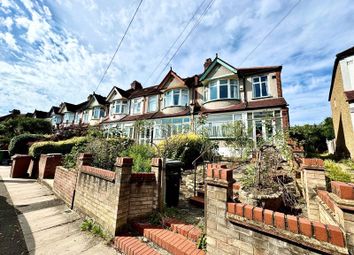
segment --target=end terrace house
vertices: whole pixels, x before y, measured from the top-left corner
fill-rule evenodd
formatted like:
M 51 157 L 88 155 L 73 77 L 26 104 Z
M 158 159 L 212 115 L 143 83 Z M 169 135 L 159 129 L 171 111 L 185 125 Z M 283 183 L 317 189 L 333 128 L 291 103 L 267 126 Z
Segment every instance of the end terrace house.
M 207 128 L 211 139 L 220 141 L 219 145 L 221 154 L 228 154 L 223 142 L 225 135 L 222 126 L 233 121 L 242 119 L 254 140 L 260 136 L 266 138 L 274 134 L 278 130 L 289 127 L 289 120 L 287 103 L 283 97 L 281 79 L 282 66 L 272 66 L 245 68 L 237 68 L 233 66 L 216 56 L 214 60 L 209 59 L 205 60 L 203 73 L 184 78 L 171 69 L 159 84 L 145 88 L 135 80 L 127 91 L 116 86 L 111 90 L 106 99 L 108 105 L 105 119 L 101 122 L 106 134 L 111 135 L 118 130 L 127 136 L 138 140 L 143 143 L 158 142 L 167 136 L 180 133 L 197 130 L 199 121 L 202 115 L 205 120 L 203 125 Z M 266 123 L 266 119 L 272 122 L 271 127 Z M 136 124 L 145 123 L 142 127 Z
M 354 159 L 354 46 L 336 55 L 333 69 L 331 85 L 329 93 L 329 99 L 331 106 L 335 136 L 335 153 L 341 156 L 349 156 Z

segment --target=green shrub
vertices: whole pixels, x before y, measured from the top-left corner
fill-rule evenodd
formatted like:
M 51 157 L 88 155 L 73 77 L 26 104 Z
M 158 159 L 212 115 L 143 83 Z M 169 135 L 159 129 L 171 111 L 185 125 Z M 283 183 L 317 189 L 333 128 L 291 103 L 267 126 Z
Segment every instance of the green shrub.
M 31 143 L 45 139 L 45 136 L 40 134 L 22 134 L 17 136 L 16 136 L 11 139 L 8 148 L 10 155 L 19 154 L 27 154 L 29 149 L 29 143 Z
M 72 147 L 72 148 L 70 152 L 64 156 L 63 162 L 63 166 L 66 168 L 74 168 L 76 165 L 77 159 L 80 153 L 82 153 L 86 152 L 86 147 L 88 142 L 87 140 L 83 140 L 78 142 Z
M 349 173 L 342 169 L 342 167 L 337 163 L 331 160 L 326 160 L 324 161 L 325 167 L 325 169 L 328 174 L 328 177 L 333 181 L 337 181 L 344 182 L 346 183 L 351 182 L 351 176 Z
M 189 133 L 185 134 L 180 134 L 174 135 L 168 138 L 159 144 L 158 149 L 161 155 L 160 156 L 182 161 L 186 169 L 192 167 L 192 163 L 206 148 L 208 153 L 204 154 L 204 158 L 210 159 L 216 155 L 216 147 L 207 137 L 193 133 Z
M 131 146 L 130 146 L 128 150 L 123 153 L 123 156 L 127 156 L 133 158 L 133 169 L 132 167 L 133 172 L 150 172 L 151 170 L 151 160 L 155 155 L 154 148 L 148 145 L 141 145 L 135 144 Z
M 96 167 L 105 169 L 109 170 L 113 170 L 114 164 L 118 156 L 122 155 L 123 151 L 127 150 L 128 148 L 133 142 L 132 140 L 124 138 L 108 138 L 110 139 L 102 138 L 98 138 L 90 140 L 86 147 L 85 152 L 93 154 L 93 161 L 92 165 Z
M 75 137 L 70 139 L 62 141 L 55 142 L 51 141 L 35 142 L 29 149 L 29 155 L 30 155 L 36 158 L 40 157 L 41 154 L 56 153 L 60 153 L 65 154 L 70 153 L 70 152 L 72 148 L 75 144 L 80 143 L 87 140 L 87 138 L 85 137 Z

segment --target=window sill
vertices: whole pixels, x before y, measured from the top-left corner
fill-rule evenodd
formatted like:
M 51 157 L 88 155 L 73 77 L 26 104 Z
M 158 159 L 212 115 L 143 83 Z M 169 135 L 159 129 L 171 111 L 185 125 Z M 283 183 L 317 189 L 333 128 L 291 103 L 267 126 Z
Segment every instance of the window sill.
M 239 98 L 225 98 L 221 99 L 217 99 L 205 101 L 201 104 L 206 104 L 212 102 L 227 101 L 241 101 L 241 99 Z
M 188 105 L 174 105 L 172 106 L 166 106 L 162 109 L 172 108 L 177 107 L 188 107 Z
M 252 97 L 252 100 L 256 100 L 265 99 L 273 98 L 272 97 L 270 94 L 269 96 L 259 97 Z

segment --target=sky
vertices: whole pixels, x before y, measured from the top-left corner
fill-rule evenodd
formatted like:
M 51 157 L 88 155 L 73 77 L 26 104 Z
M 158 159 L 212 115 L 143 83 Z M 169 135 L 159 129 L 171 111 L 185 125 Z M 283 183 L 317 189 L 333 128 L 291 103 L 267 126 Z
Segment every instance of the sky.
M 185 0 L 173 1 L 144 0 L 131 27 L 102 83 L 95 93 L 106 96 L 114 85 L 127 89 L 134 80 L 140 81 L 144 87 L 151 86 L 160 82 L 171 66 L 180 76 L 185 77 L 201 73 L 206 58 L 214 58 L 216 53 L 224 60 L 237 67 L 282 65 L 283 94 L 289 105 L 291 125 L 319 123 L 326 117 L 331 115 L 328 96 L 334 59 L 336 54 L 354 45 L 354 5 L 351 0 L 311 0 L 301 1 L 295 8 L 255 51 L 253 50 L 281 19 L 282 19 L 299 0 L 265 0 L 261 1 L 243 0 L 239 1 L 215 0 L 206 14 L 201 17 L 202 12 L 209 0 Z M 36 109 L 47 111 L 54 105 L 58 105 L 62 102 L 81 103 L 95 90 L 140 0 L 104 0 L 0 0 L 0 115 L 4 115 L 14 108 L 26 112 L 32 112 Z M 184 33 L 185 36 L 196 21 L 201 18 L 200 24 L 190 35 L 171 62 L 167 63 L 169 58 L 165 58 L 162 65 L 158 66 L 161 59 L 202 3 L 202 7 Z M 172 56 L 175 50 L 185 37 L 181 37 L 168 56 Z M 157 71 L 150 76 L 157 65 Z M 244 62 L 245 57 L 254 51 Z

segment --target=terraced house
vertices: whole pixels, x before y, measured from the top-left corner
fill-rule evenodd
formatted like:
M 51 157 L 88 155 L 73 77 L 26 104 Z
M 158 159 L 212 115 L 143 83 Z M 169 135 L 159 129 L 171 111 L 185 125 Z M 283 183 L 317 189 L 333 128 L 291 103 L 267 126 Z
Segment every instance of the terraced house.
M 220 140 L 220 152 L 224 154 L 228 153 L 227 147 L 222 144 L 225 137 L 223 125 L 236 120 L 242 120 L 253 138 L 262 137 L 267 138 L 278 130 L 289 126 L 288 107 L 282 93 L 281 74 L 282 66 L 275 66 L 244 68 L 236 68 L 216 56 L 215 60 L 207 59 L 204 64 L 204 73 L 183 78 L 171 69 L 165 76 L 160 84 L 145 88 L 137 81 L 132 82 L 130 89 L 126 90 L 116 87 L 111 90 L 106 99 L 109 106 L 106 117 L 101 124 L 107 134 L 112 134 L 119 130 L 127 136 L 137 139 L 142 143 L 157 142 L 167 136 L 192 130 L 197 131 L 200 126 L 208 127 L 210 139 Z M 144 120 L 144 126 L 136 125 Z M 269 127 L 269 118 L 272 122 Z

